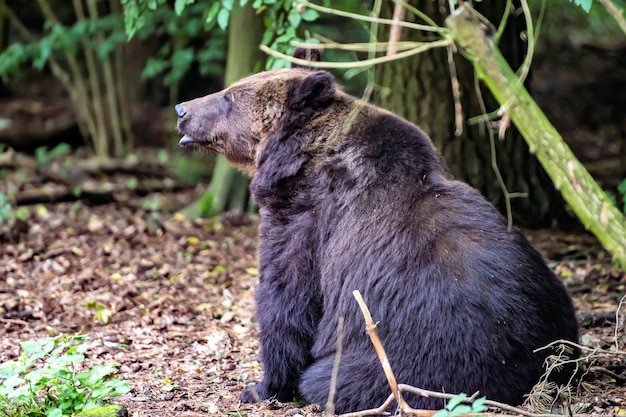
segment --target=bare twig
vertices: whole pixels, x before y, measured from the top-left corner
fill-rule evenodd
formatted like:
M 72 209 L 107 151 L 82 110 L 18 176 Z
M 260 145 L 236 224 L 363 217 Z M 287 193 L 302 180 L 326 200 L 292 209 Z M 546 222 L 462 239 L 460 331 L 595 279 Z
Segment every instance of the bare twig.
M 615 319 L 616 321 L 614 333 L 615 345 L 615 350 L 619 352 L 619 340 L 620 316 L 620 310 L 622 306 L 626 301 L 626 295 L 625 295 L 621 298 L 615 313 Z M 626 319 L 625 321 L 622 322 L 626 322 Z
M 379 415 L 388 414 L 387 410 L 395 400 L 394 394 L 390 394 L 390 395 L 383 403 L 380 407 L 373 409 L 364 410 L 357 412 L 343 414 L 339 417 L 356 417 L 375 416 Z
M 334 49 L 361 52 L 368 52 L 373 49 L 376 52 L 384 52 L 389 48 L 390 44 L 389 42 L 350 43 L 346 44 L 338 43 L 326 37 L 317 34 L 314 37 L 322 42 L 320 43 L 312 43 L 295 41 L 291 43 L 293 46 L 307 49 Z M 430 42 L 401 41 L 396 43 L 397 50 L 408 50 Z
M 525 18 L 527 38 L 527 52 L 521 67 L 517 72 L 518 78 L 519 78 L 518 83 L 523 84 L 525 80 L 529 73 L 534 53 L 535 41 L 534 32 L 534 28 L 532 20 L 532 16 L 528 5 L 527 0 L 520 0 L 523 12 Z
M 355 13 L 345 12 L 340 10 L 324 7 L 304 0 L 300 0 L 300 4 L 324 13 L 334 14 L 334 15 L 351 18 L 357 20 L 372 22 L 377 22 L 382 24 L 393 25 L 395 21 L 390 19 L 375 18 L 368 16 Z M 401 21 L 396 24 L 402 27 L 431 32 L 440 32 L 445 29 L 435 26 L 411 23 Z
M 368 308 L 359 291 L 355 290 L 353 294 L 360 308 L 365 320 L 367 332 L 373 344 L 392 392 L 400 408 L 403 409 L 406 404 L 402 398 L 399 390 L 398 389 L 398 385 L 390 365 L 385 351 L 376 331 L 376 324 L 374 323 Z
M 546 349 L 552 348 L 558 345 L 565 345 L 574 347 L 579 349 L 584 352 L 590 352 L 589 356 L 597 354 L 601 354 L 611 356 L 626 357 L 626 352 L 622 351 L 614 351 L 596 348 L 592 348 L 578 344 L 574 342 L 567 340 L 560 339 L 540 348 L 533 350 L 536 352 Z
M 405 15 L 406 10 L 402 3 L 406 3 L 408 0 L 401 0 L 395 4 L 394 9 L 392 21 L 395 22 L 391 25 L 389 37 L 389 47 L 387 51 L 387 56 L 392 56 L 397 53 L 397 49 L 396 44 L 401 40 L 402 34 L 402 27 L 398 23 L 404 21 Z
M 507 217 L 507 230 L 511 231 L 513 226 L 513 222 L 511 202 L 511 196 L 500 172 L 497 160 L 497 155 L 495 145 L 495 140 L 493 130 L 490 125 L 488 120 L 484 120 L 484 125 L 488 134 L 490 145 L 491 166 L 496 178 L 504 198 Z M 475 84 L 475 93 L 480 107 L 483 114 L 487 113 L 486 105 L 485 105 L 479 82 L 479 78 L 476 74 L 474 78 Z
M 448 62 L 450 73 L 451 85 L 454 103 L 455 117 L 455 136 L 460 137 L 463 131 L 463 114 L 461 100 L 461 95 L 460 84 L 458 79 L 453 55 L 455 51 L 454 45 L 447 46 L 448 58 Z
M 511 13 L 513 8 L 512 0 L 507 0 L 506 3 L 504 12 L 499 24 L 497 31 L 493 38 L 495 43 L 497 44 L 502 36 L 506 27 L 506 24 Z
M 336 393 L 336 388 L 339 371 L 339 367 L 342 353 L 343 349 L 343 340 L 344 318 L 340 317 L 337 324 L 337 340 L 335 362 L 334 360 L 333 367 L 331 377 L 329 394 L 325 409 L 326 414 L 333 415 L 335 410 L 334 404 L 334 400 Z
M 613 1 L 609 0 L 600 0 L 600 1 L 606 9 L 612 16 L 616 21 L 626 36 L 626 19 L 623 14 L 623 11 L 617 7 Z
M 446 47 L 452 44 L 451 39 L 445 38 L 438 40 L 424 43 L 420 46 L 407 51 L 400 52 L 392 57 L 379 57 L 365 60 L 349 62 L 334 62 L 322 61 L 318 62 L 295 58 L 289 55 L 281 53 L 271 49 L 265 45 L 261 45 L 259 49 L 272 56 L 283 59 L 289 62 L 316 68 L 339 68 L 348 69 L 361 67 L 365 67 L 408 57 L 414 55 L 439 47 Z

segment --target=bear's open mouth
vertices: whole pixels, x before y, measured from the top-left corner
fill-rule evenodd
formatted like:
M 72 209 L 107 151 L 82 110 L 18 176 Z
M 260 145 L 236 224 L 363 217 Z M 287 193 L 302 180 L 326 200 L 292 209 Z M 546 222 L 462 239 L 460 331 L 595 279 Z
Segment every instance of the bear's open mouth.
M 180 140 L 179 142 L 179 146 L 183 147 L 187 147 L 198 144 L 198 141 L 193 138 L 190 136 L 185 134 Z
M 205 147 L 206 145 L 206 141 L 199 140 L 194 138 L 187 134 L 185 134 L 179 141 L 179 146 L 184 148 L 191 149 L 201 149 Z

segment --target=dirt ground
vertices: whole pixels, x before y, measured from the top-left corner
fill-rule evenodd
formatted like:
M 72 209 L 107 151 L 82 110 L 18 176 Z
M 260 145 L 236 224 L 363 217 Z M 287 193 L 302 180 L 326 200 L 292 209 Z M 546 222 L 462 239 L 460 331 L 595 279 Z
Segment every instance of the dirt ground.
M 212 415 L 244 415 L 248 416 L 314 414 L 316 409 L 298 404 L 239 404 L 238 394 L 248 384 L 261 378 L 254 313 L 253 296 L 257 280 L 256 219 L 249 219 L 249 224 L 236 226 L 215 221 L 189 221 L 173 215 L 120 207 L 113 204 L 91 207 L 79 202 L 30 207 L 31 219 L 17 227 L 19 232 L 0 246 L 0 362 L 18 356 L 20 342 L 65 333 L 83 332 L 91 336 L 90 363 L 120 363 L 118 377 L 129 381 L 133 391 L 114 401 L 126 406 L 131 416 L 146 417 Z M 552 231 L 535 231 L 528 234 L 567 285 L 574 298 L 581 325 L 581 344 L 590 349 L 591 365 L 583 383 L 574 388 L 570 401 L 575 412 L 606 415 L 626 409 L 624 305 L 619 311 L 620 323 L 616 328 L 616 310 L 626 290 L 626 274 L 614 268 L 609 259 L 592 237 L 582 234 L 569 234 Z M 109 323 L 103 324 L 88 303 L 108 310 L 111 314 Z

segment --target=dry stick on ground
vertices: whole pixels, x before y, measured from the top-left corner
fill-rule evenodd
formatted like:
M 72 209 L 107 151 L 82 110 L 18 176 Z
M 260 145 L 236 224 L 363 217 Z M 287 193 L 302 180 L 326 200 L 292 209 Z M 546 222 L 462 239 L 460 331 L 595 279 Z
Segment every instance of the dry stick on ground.
M 619 351 L 619 340 L 620 318 L 620 310 L 622 306 L 626 301 L 626 295 L 625 295 L 621 298 L 615 313 L 615 328 L 614 333 L 615 347 L 616 351 Z
M 339 318 L 337 326 L 337 350 L 335 360 L 333 366 L 331 377 L 329 394 L 327 402 L 325 406 L 325 413 L 329 415 L 333 415 L 335 410 L 334 404 L 334 400 L 336 393 L 336 388 L 339 370 L 339 366 L 342 353 L 343 349 L 343 338 L 344 320 L 343 316 Z

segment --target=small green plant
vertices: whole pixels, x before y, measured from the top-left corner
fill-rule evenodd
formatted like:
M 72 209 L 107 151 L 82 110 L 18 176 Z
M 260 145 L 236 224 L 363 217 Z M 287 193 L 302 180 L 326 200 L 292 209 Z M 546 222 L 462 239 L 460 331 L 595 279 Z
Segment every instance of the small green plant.
M 462 404 L 468 397 L 466 394 L 462 393 L 457 395 L 448 402 L 445 408 L 438 411 L 432 417 L 456 417 L 465 414 L 475 414 L 484 412 L 488 408 L 484 405 L 486 398 L 484 397 L 478 398 L 470 404 Z
M 44 165 L 59 157 L 67 155 L 72 151 L 69 145 L 65 143 L 61 143 L 56 146 L 50 150 L 47 146 L 42 146 L 35 149 L 35 159 L 40 165 Z
M 5 194 L 0 192 L 0 232 L 4 229 L 9 229 L 14 225 L 16 220 L 26 220 L 29 218 L 30 214 L 26 207 L 22 207 L 14 208 L 14 207 L 9 197 Z
M 102 406 L 106 400 L 127 393 L 130 389 L 128 382 L 113 378 L 117 365 L 110 364 L 87 367 L 82 364 L 88 347 L 86 335 L 63 335 L 38 341 L 21 342 L 22 355 L 15 361 L 10 361 L 0 364 L 0 416 L 13 417 L 32 417 L 36 416 L 59 417 L 74 415 L 86 415 L 85 412 Z
M 0 225 L 2 225 L 10 223 L 12 219 L 12 206 L 6 195 L 0 192 Z

